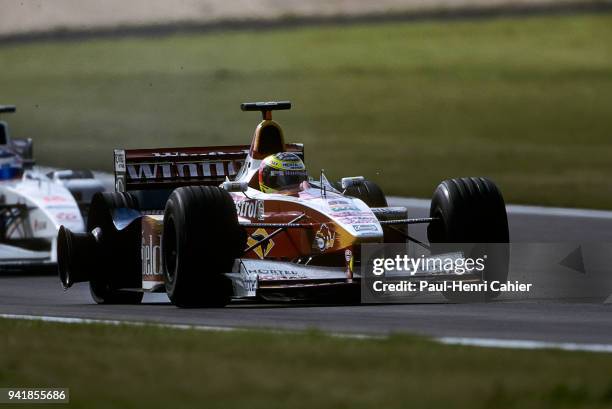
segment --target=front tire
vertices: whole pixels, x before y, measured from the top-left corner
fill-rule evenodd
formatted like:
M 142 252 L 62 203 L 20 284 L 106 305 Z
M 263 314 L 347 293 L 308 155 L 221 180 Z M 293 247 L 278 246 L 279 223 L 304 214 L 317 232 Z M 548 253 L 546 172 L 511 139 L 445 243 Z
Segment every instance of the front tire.
M 385 194 L 378 184 L 368 180 L 364 180 L 362 184 L 349 186 L 343 193 L 345 195 L 360 199 L 370 207 L 386 207 L 388 206 Z
M 507 282 L 509 258 L 509 232 L 507 216 L 504 200 L 500 191 L 492 181 L 486 178 L 478 177 L 465 178 L 445 180 L 436 189 L 433 196 L 430 209 L 430 216 L 437 219 L 428 226 L 428 238 L 434 250 L 440 248 L 439 243 L 470 243 L 476 246 L 466 246 L 471 248 L 470 254 L 464 256 L 476 259 L 486 257 L 486 266 L 482 273 L 481 280 Z M 481 297 L 469 295 L 459 292 L 448 292 L 443 295 L 454 301 L 474 301 L 492 299 L 500 294 L 489 290 Z M 444 250 L 448 250 L 450 246 L 444 246 Z
M 167 294 L 172 303 L 180 307 L 220 307 L 229 303 L 233 291 L 231 281 L 223 274 L 231 271 L 234 260 L 242 255 L 246 240 L 245 232 L 238 223 L 235 205 L 231 197 L 226 191 L 214 186 L 188 186 L 174 190 L 167 202 L 164 214 L 164 226 L 162 238 L 162 263 Z

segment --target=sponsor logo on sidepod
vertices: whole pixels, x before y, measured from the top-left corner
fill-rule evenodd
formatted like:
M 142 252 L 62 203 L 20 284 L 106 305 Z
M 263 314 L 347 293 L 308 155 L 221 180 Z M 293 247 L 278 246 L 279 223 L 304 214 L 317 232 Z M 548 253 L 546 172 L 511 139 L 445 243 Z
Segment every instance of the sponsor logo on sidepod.
M 239 217 L 254 218 L 260 219 L 263 218 L 264 208 L 264 202 L 260 200 L 246 200 L 242 201 L 236 202 L 236 211 Z
M 322 252 L 333 247 L 336 237 L 336 233 L 331 230 L 326 224 L 322 224 L 315 236 L 315 243 L 318 250 Z
M 161 275 L 161 246 L 157 243 L 161 243 L 161 235 L 158 236 L 155 244 L 152 235 L 148 235 L 148 241 L 144 236 L 142 239 L 141 255 L 142 259 L 142 272 L 143 276 L 154 276 Z
M 276 243 L 271 239 L 264 242 L 252 250 L 260 259 L 262 259 L 267 256 Z M 264 228 L 259 228 L 247 238 L 247 245 L 249 247 L 266 238 L 270 235 L 268 233 Z

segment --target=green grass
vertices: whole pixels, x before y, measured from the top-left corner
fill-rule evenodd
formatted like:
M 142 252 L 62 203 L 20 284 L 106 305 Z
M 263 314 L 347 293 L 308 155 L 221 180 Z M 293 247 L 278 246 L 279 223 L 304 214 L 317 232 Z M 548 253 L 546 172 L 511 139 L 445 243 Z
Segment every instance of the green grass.
M 287 140 L 305 142 L 308 164 L 314 176 L 322 166 L 333 177 L 362 174 L 381 182 L 387 193 L 429 197 L 440 179 L 481 174 L 497 180 L 509 202 L 605 208 L 612 206 L 612 15 L 496 19 L 474 22 L 381 24 L 249 32 L 225 32 L 213 34 L 50 43 L 0 47 L 0 84 L 2 103 L 17 103 L 21 112 L 10 119 L 16 135 L 35 137 L 38 161 L 56 165 L 111 169 L 113 148 L 248 143 L 258 114 L 239 112 L 238 103 L 253 100 L 292 99 L 295 110 L 274 115 L 284 127 Z
M 0 387 L 70 387 L 71 408 L 180 408 L 184 407 L 257 408 L 285 407 L 310 409 L 317 408 L 503 408 L 609 408 L 612 404 L 612 355 L 575 352 L 490 349 L 440 345 L 420 338 L 396 335 L 388 339 L 372 340 L 344 339 L 313 332 L 286 334 L 259 332 L 217 333 L 144 327 L 126 327 L 95 325 L 70 325 L 0 319 Z

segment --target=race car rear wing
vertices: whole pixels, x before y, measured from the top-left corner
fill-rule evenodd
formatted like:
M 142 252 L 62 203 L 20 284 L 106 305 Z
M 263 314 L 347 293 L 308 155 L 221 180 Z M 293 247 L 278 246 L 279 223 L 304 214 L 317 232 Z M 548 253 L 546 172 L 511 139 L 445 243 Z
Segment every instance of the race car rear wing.
M 229 146 L 195 147 L 175 148 L 115 150 L 114 155 L 115 189 L 120 192 L 127 191 L 155 189 L 166 189 L 189 185 L 219 185 L 228 177 L 232 180 L 241 168 L 249 152 L 250 145 L 235 145 Z M 303 159 L 304 155 L 304 149 L 303 144 L 285 144 L 285 151 L 296 153 Z

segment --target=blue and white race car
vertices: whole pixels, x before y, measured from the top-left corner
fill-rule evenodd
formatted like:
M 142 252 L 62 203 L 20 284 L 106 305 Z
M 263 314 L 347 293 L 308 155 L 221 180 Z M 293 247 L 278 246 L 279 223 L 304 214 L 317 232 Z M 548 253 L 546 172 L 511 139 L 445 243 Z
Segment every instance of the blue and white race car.
M 7 122 L 0 121 L 0 270 L 4 270 L 35 265 L 53 265 L 56 261 L 56 239 L 58 230 L 61 225 L 68 225 L 77 231 L 83 231 L 85 227 L 82 214 L 94 193 L 106 190 L 104 184 L 88 171 L 57 170 L 35 166 L 32 154 L 32 139 L 11 138 Z M 0 106 L 0 113 L 12 113 L 16 111 L 15 106 Z

